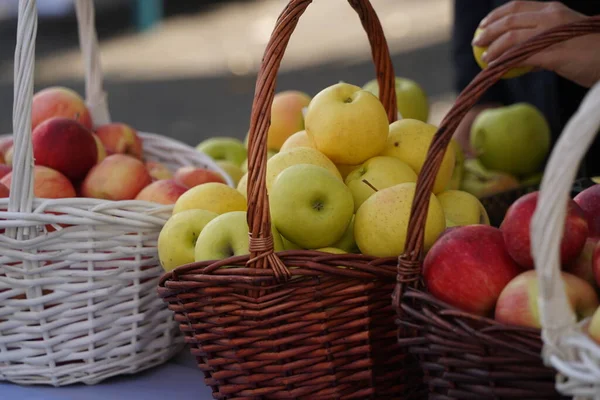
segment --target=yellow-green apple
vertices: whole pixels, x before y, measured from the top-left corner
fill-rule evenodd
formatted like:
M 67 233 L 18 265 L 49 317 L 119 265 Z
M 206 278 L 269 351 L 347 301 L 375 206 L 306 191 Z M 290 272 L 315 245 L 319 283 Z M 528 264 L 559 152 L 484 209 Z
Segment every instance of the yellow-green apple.
M 0 165 L 0 178 L 4 177 L 6 175 L 12 171 L 12 167 L 8 165 Z
M 281 236 L 282 241 L 284 250 L 298 250 L 303 249 L 302 247 L 295 244 L 285 238 L 286 237 Z
M 429 105 L 426 93 L 416 81 L 402 77 L 395 77 L 395 87 L 398 111 L 403 118 L 416 119 L 427 123 L 429 115 Z M 379 97 L 379 87 L 377 79 L 373 79 L 365 84 L 363 88 L 371 92 L 377 97 Z
M 424 164 L 430 144 L 437 130 L 436 126 L 414 119 L 402 119 L 389 125 L 389 133 L 385 147 L 380 155 L 397 157 L 411 167 L 418 176 Z M 455 154 L 454 149 L 449 147 L 446 150 L 438 173 L 435 180 L 432 193 L 436 194 L 444 190 L 450 181 L 453 173 L 455 162 Z
M 326 247 L 317 249 L 315 250 L 317 251 L 329 253 L 336 254 L 346 254 L 347 252 L 341 249 L 340 249 L 333 247 Z
M 336 164 L 336 166 L 342 178 L 345 180 L 349 174 L 361 165 L 361 164 L 356 165 L 340 164 Z
M 281 152 L 297 147 L 307 147 L 316 148 L 312 138 L 308 136 L 306 130 L 302 130 L 293 134 L 289 137 L 287 139 L 280 148 L 280 152 Z
M 455 163 L 452 175 L 448 184 L 447 189 L 452 190 L 460 190 L 463 179 L 465 170 L 464 162 L 465 164 L 465 156 L 463 151 L 457 141 L 453 137 L 450 142 L 450 147 L 454 148 L 455 156 Z
M 531 186 L 540 185 L 541 182 L 543 177 L 543 172 L 536 172 L 536 173 L 526 176 L 520 179 L 520 185 L 523 186 Z
M 166 165 L 160 162 L 152 161 L 146 161 L 145 164 L 148 171 L 153 180 L 169 179 L 173 178 L 173 174 Z
M 136 130 L 127 124 L 121 123 L 110 123 L 99 126 L 94 131 L 104 145 L 107 154 L 124 154 L 132 156 L 139 159 L 143 159 L 143 143 Z
M 587 327 L 587 331 L 591 338 L 597 342 L 599 345 L 600 343 L 600 307 L 598 307 L 592 316 L 588 326 Z
M 195 262 L 195 246 L 199 236 L 205 225 L 219 215 L 211 211 L 194 209 L 192 210 L 187 210 L 171 216 L 167 221 L 161 230 L 158 238 L 157 249 L 160 262 L 165 271 L 170 271 L 179 266 L 190 263 Z
M 478 159 L 467 159 L 464 164 L 464 175 L 460 187 L 460 189 L 470 193 L 479 198 L 481 198 L 502 192 L 517 188 L 521 185 L 518 180 L 510 174 L 498 171 L 487 170 Z
M 585 189 L 576 195 L 573 199 L 581 208 L 585 213 L 588 221 L 589 231 L 589 235 L 592 237 L 600 237 L 600 185 L 597 184 Z
M 239 166 L 229 161 L 225 160 L 220 160 L 215 162 L 232 180 L 234 185 L 238 186 L 237 185 L 244 174 L 244 173 Z
M 347 228 L 338 241 L 334 243 L 331 247 L 334 247 L 343 250 L 348 253 L 359 253 L 360 251 L 357 246 L 354 234 L 355 215 L 353 215 L 349 223 Z
M 93 138 L 94 138 L 97 148 L 97 159 L 96 163 L 97 163 L 101 162 L 105 157 L 106 159 L 106 150 L 103 144 L 99 138 L 95 133 L 91 132 Z
M 190 209 L 202 209 L 211 211 L 220 214 L 235 211 L 246 211 L 247 207 L 247 203 L 245 198 L 239 191 L 225 184 L 216 182 L 211 182 L 193 187 L 180 196 L 175 205 L 173 210 L 173 214 Z
M 582 250 L 578 256 L 571 262 L 563 266 L 563 270 L 581 278 L 593 285 L 596 285 L 596 279 L 594 273 L 594 269 L 595 265 L 594 260 L 594 251 L 599 239 L 598 237 L 588 237 Z
M 247 185 L 248 173 L 245 173 L 239 181 L 237 185 L 237 190 L 245 197 L 243 198 L 247 198 Z
M 267 150 L 267 160 L 269 160 L 275 155 L 279 153 L 278 151 L 272 150 Z M 240 168 L 244 173 L 248 172 L 248 159 L 246 159 L 242 164 Z
M 365 200 L 375 193 L 375 190 L 379 190 L 402 183 L 417 181 L 417 175 L 408 164 L 395 157 L 387 156 L 376 156 L 366 161 L 353 171 L 346 177 L 345 182 L 352 193 L 354 201 L 355 212 Z
M 520 266 L 526 269 L 534 269 L 534 261 L 531 253 L 530 230 L 531 220 L 537 205 L 539 190 L 522 196 L 513 203 L 508 209 L 500 227 L 509 253 Z M 566 214 L 566 220 L 564 224 L 564 231 L 560 246 L 560 256 L 561 264 L 565 265 L 573 261 L 581 252 L 585 244 L 589 231 L 585 213 L 573 200 L 569 199 Z
M 105 199 L 114 201 L 134 199 L 139 194 L 141 190 L 153 181 L 143 162 L 135 157 L 124 154 L 113 154 L 108 156 L 101 162 L 93 167 L 86 176 L 81 186 L 81 194 L 85 197 Z
M 543 164 L 549 151 L 551 138 L 549 125 L 544 116 L 536 107 L 527 103 L 517 103 L 512 105 L 486 109 L 479 113 L 473 122 L 470 134 L 470 143 L 481 163 L 487 168 L 508 173 L 518 177 L 526 176 L 539 171 Z
M 196 147 L 197 150 L 207 155 L 216 161 L 224 160 L 232 163 L 237 166 L 241 166 L 247 157 L 247 150 L 242 141 L 236 138 L 230 137 L 214 137 L 206 139 L 199 143 Z
M 272 157 L 267 161 L 266 176 L 266 186 L 269 191 L 278 175 L 287 168 L 299 164 L 309 164 L 319 166 L 328 170 L 338 179 L 343 182 L 340 174 L 337 168 L 332 161 L 327 158 L 324 154 L 315 149 L 306 147 L 298 147 L 287 151 L 278 153 Z
M 303 109 L 307 107 L 311 101 L 311 97 L 305 93 L 293 90 L 287 90 L 275 94 L 272 105 L 271 112 L 271 121 L 267 136 L 267 148 L 278 151 L 286 140 L 293 134 L 304 129 L 304 122 Z
M 501 323 L 541 329 L 540 315 L 538 305 L 538 298 L 539 284 L 537 275 L 535 270 L 528 270 L 520 274 L 510 281 L 502 291 L 497 301 L 494 318 Z M 574 275 L 561 271 L 560 276 L 567 294 L 567 298 L 578 320 L 591 316 L 599 305 L 598 297 L 594 289 L 589 283 Z
M 396 185 L 380 190 L 366 200 L 356 212 L 354 226 L 354 236 L 359 249 L 364 254 L 379 257 L 391 257 L 398 256 L 404 252 L 409 218 L 416 187 L 415 183 L 409 182 Z M 425 250 L 429 249 L 446 227 L 445 217 L 440 203 L 436 196 L 431 193 L 428 209 L 425 231 L 424 244 Z
M 71 198 L 76 196 L 75 190 L 71 182 L 66 176 L 51 168 L 39 165 L 34 165 L 34 196 L 38 198 Z M 10 189 L 12 178 L 12 172 L 0 179 L 0 183 L 1 183 Z
M 195 261 L 219 260 L 234 256 L 249 254 L 249 228 L 247 222 L 247 216 L 245 211 L 232 211 L 219 215 L 207 223 L 200 233 L 196 242 L 195 251 Z M 275 251 L 282 251 L 283 247 L 281 236 L 272 225 L 272 232 Z
M 0 184 L 0 198 L 5 198 L 9 197 L 10 192 L 8 187 L 1 183 Z
M 175 181 L 189 188 L 211 182 L 226 183 L 225 179 L 221 175 L 216 172 L 203 168 L 191 166 L 185 166 L 177 169 L 175 172 L 173 177 Z
M 340 239 L 346 230 L 353 214 L 354 208 L 352 194 L 346 185 L 340 179 L 325 168 L 316 165 L 306 164 L 299 164 L 287 168 L 281 172 L 271 187 L 269 194 L 270 209 L 273 223 L 281 235 L 293 243 L 305 248 L 315 248 L 328 247 Z
M 84 101 L 78 93 L 70 89 L 62 87 L 49 87 L 35 93 L 32 100 L 32 107 L 31 111 L 32 123 L 32 130 L 44 121 L 53 117 L 62 117 L 76 120 L 88 130 L 92 130 L 92 121 L 90 113 Z
M 487 63 L 482 60 L 482 56 L 485 51 L 487 51 L 487 46 L 477 46 L 473 45 L 472 48 L 473 54 L 476 61 L 482 70 L 483 69 L 487 68 Z M 515 67 L 507 71 L 502 77 L 502 79 L 508 79 L 517 77 L 525 74 L 531 71 L 533 67 Z M 477 28 L 474 34 L 474 39 L 482 32 L 482 28 Z
M 490 225 L 490 221 L 486 210 L 482 203 L 473 195 L 467 192 L 458 190 L 447 190 L 438 194 L 437 197 L 441 204 L 447 221 L 447 226 L 459 226 L 479 224 Z
M 454 228 L 444 233 L 431 248 L 425 257 L 423 264 L 423 276 L 429 292 L 437 298 L 459 309 L 481 316 L 489 316 L 493 310 L 497 300 L 505 286 L 522 271 L 510 256 L 505 247 L 502 232 L 497 228 L 485 225 L 469 225 Z
M 139 200 L 153 202 L 167 205 L 168 204 L 175 204 L 179 197 L 189 189 L 172 179 L 164 179 L 162 180 L 158 180 L 151 183 L 142 189 L 135 198 L 135 200 Z
M 382 104 L 373 94 L 357 86 L 341 82 L 324 89 L 316 95 L 310 103 L 305 118 L 305 128 L 307 133 L 315 143 L 316 148 L 337 164 L 359 164 L 374 156 L 378 155 L 385 148 L 389 124 L 386 112 Z
M 53 117 L 39 124 L 32 132 L 32 140 L 33 154 L 36 164 L 45 166 L 57 170 L 75 182 L 82 179 L 97 162 L 98 150 L 95 140 L 90 131 L 75 120 L 62 117 Z

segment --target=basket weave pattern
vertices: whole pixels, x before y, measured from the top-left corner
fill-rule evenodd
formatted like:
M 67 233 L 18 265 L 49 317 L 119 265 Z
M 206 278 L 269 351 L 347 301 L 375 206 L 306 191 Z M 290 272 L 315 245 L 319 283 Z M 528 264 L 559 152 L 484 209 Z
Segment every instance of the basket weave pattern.
M 429 195 L 446 149 L 454 131 L 464 116 L 486 90 L 499 80 L 505 72 L 530 56 L 552 45 L 575 37 L 600 31 L 600 18 L 594 17 L 572 24 L 554 28 L 515 47 L 506 53 L 495 63 L 480 73 L 462 92 L 442 122 L 429 149 L 427 160 L 419 176 L 409 225 L 406 252 L 400 259 L 398 270 L 398 282 L 392 299 L 398 315 L 397 321 L 400 345 L 410 347 L 410 352 L 419 355 L 425 381 L 428 385 L 431 399 L 486 399 L 495 398 L 544 399 L 561 398 L 554 385 L 555 370 L 545 366 L 541 359 L 542 343 L 539 330 L 504 325 L 490 319 L 478 317 L 458 310 L 436 299 L 426 291 L 421 276 L 423 252 L 423 236 Z M 504 215 L 500 210 L 493 210 L 497 215 Z

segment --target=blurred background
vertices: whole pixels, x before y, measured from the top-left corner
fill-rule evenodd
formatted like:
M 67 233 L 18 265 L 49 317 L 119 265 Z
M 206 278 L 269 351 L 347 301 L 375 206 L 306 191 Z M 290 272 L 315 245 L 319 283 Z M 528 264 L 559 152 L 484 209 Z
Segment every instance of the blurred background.
M 287 2 L 283 0 L 96 0 L 96 21 L 111 115 L 114 121 L 126 122 L 139 130 L 163 134 L 193 145 L 208 137 L 220 135 L 242 138 L 246 135 L 257 73 L 264 50 L 277 17 Z M 277 83 L 277 91 L 298 88 L 312 96 L 325 87 L 342 80 L 361 86 L 375 77 L 369 45 L 359 20 L 346 0 L 319 0 L 309 6 L 292 37 L 284 58 Z M 428 94 L 431 106 L 430 122 L 438 123 L 453 101 L 450 43 L 452 12 L 452 0 L 376 0 L 373 4 L 381 20 L 392 56 L 396 74 L 417 81 Z M 68 86 L 83 94 L 83 77 L 73 0 L 37 0 L 39 15 L 38 35 L 36 43 L 35 90 L 54 85 Z M 16 17 L 18 0 L 0 0 L 0 133 L 12 132 L 13 62 L 17 22 Z

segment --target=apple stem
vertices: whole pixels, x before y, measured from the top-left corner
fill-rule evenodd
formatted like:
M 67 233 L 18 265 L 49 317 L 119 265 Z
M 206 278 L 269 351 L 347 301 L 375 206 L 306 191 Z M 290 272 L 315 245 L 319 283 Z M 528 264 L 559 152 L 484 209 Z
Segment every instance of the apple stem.
M 378 192 L 378 189 L 371 184 L 367 179 L 363 179 L 362 182 L 369 186 L 372 189 L 376 192 Z

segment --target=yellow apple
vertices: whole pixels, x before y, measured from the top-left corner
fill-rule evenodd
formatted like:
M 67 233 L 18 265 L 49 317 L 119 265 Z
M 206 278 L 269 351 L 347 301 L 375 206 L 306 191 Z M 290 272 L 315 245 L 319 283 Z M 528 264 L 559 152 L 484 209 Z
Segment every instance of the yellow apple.
M 448 190 L 438 194 L 437 197 L 443 209 L 447 221 L 452 221 L 448 226 L 461 226 L 479 224 L 490 225 L 490 221 L 487 212 L 482 204 L 477 197 L 467 192 L 458 190 Z
M 246 211 L 247 207 L 246 199 L 238 190 L 222 183 L 211 182 L 193 187 L 189 189 L 177 199 L 173 209 L 173 215 L 185 210 L 194 209 L 199 209 L 206 210 L 221 214 L 233 211 Z
M 411 167 L 418 176 L 424 164 L 430 144 L 437 130 L 436 126 L 414 119 L 402 119 L 389 125 L 389 134 L 385 148 L 380 155 L 396 157 L 403 161 Z M 446 150 L 439 170 L 434 183 L 433 192 L 435 194 L 445 190 L 452 176 L 455 163 L 455 156 L 454 149 L 449 147 Z
M 247 222 L 247 215 L 245 211 L 233 211 L 220 215 L 208 222 L 198 237 L 195 248 L 195 261 L 221 260 L 229 257 L 249 254 L 249 230 Z M 281 237 L 274 227 L 272 231 L 275 251 L 283 251 L 283 246 Z
M 527 73 L 531 71 L 533 67 L 519 67 L 508 70 L 502 77 L 502 79 L 508 79 L 518 77 Z M 483 69 L 487 68 L 487 63 L 482 60 L 482 55 L 487 49 L 487 47 L 472 46 L 473 54 L 476 61 L 479 66 Z M 474 39 L 482 32 L 482 28 L 477 28 L 474 34 Z
M 404 251 L 407 237 L 407 231 L 411 208 L 417 184 L 410 182 L 389 187 L 379 191 L 365 201 L 356 213 L 354 231 L 356 242 L 362 254 L 379 257 L 393 257 L 401 255 Z M 426 252 L 446 228 L 444 212 L 438 199 L 432 194 L 430 199 L 425 227 L 424 247 Z
M 317 94 L 310 103 L 305 119 L 305 130 L 314 141 L 316 148 L 336 164 L 359 164 L 378 154 L 384 149 L 388 133 L 389 124 L 386 112 L 379 99 L 369 92 L 357 86 L 342 82 L 326 88 Z
M 280 149 L 280 152 L 283 152 L 292 148 L 299 147 L 308 147 L 315 148 L 315 145 L 311 138 L 308 136 L 305 130 L 302 130 L 291 135 L 283 144 Z
M 379 190 L 402 183 L 417 181 L 417 175 L 408 164 L 395 157 L 385 156 L 376 156 L 366 161 L 347 176 L 345 182 L 351 191 L 354 199 L 355 211 L 359 208 L 365 200 L 375 193 L 375 189 Z
M 305 147 L 300 147 L 296 148 L 293 148 L 287 151 L 278 153 L 268 160 L 266 171 L 266 186 L 269 191 L 278 175 L 287 168 L 293 165 L 302 164 L 308 164 L 320 166 L 328 170 L 342 182 L 342 178 L 335 164 L 324 155 L 316 149 Z M 297 186 L 300 182 L 296 182 Z
M 429 106 L 426 93 L 418 83 L 410 79 L 401 77 L 395 77 L 395 87 L 398 111 L 403 118 L 416 119 L 427 123 L 429 115 Z M 379 97 L 379 87 L 377 79 L 373 79 L 365 84 L 363 88 L 371 92 L 377 97 Z
M 245 173 L 240 180 L 237 185 L 237 190 L 245 197 L 243 198 L 247 198 L 247 185 L 248 173 Z
M 316 249 L 316 251 L 318 251 L 335 254 L 346 254 L 347 252 L 341 249 L 340 249 L 333 247 L 323 247 L 325 248 Z
M 220 167 L 230 176 L 233 181 L 234 185 L 237 185 L 244 174 L 240 167 L 236 165 L 230 161 L 224 160 L 220 160 L 215 163 Z
M 287 168 L 280 173 L 270 189 L 269 193 L 271 214 L 273 223 L 281 235 L 293 243 L 304 248 L 318 248 L 330 246 L 341 238 L 348 226 L 353 214 L 354 206 L 351 192 L 342 181 L 328 170 L 320 166 L 308 164 L 299 164 Z
M 336 164 L 336 166 L 342 177 L 345 180 L 348 175 L 362 164 L 353 165 L 341 164 Z
M 194 255 L 196 242 L 200 233 L 208 222 L 219 215 L 208 210 L 190 209 L 171 216 L 164 225 L 160 232 L 157 244 L 158 256 L 163 269 L 168 272 L 179 266 L 194 262 L 196 257 Z

